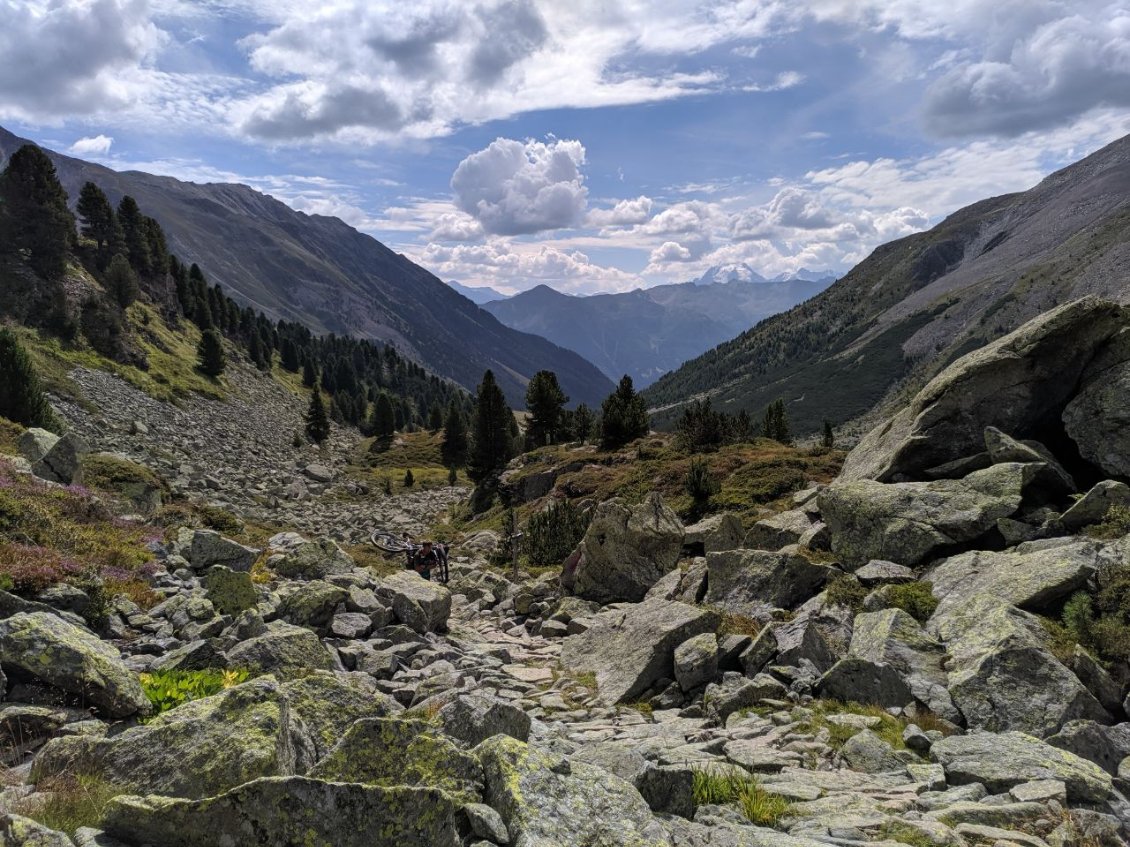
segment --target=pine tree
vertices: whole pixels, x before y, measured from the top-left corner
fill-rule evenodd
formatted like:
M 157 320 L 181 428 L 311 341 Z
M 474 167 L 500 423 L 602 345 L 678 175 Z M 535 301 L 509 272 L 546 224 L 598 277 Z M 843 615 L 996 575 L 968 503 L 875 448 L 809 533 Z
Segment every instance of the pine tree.
M 0 179 L 0 250 L 12 250 L 26 254 L 28 263 L 37 274 L 47 279 L 59 278 L 65 271 L 69 251 L 76 241 L 74 218 L 67 206 L 67 196 L 58 179 L 54 165 L 44 151 L 35 145 L 27 144 L 12 155 Z
M 140 276 L 149 276 L 152 271 L 152 256 L 150 251 L 148 225 L 135 200 L 127 194 L 120 202 L 116 213 L 123 232 L 128 257 L 131 265 Z
M 428 429 L 434 434 L 444 427 L 444 417 L 442 409 L 438 403 L 433 403 L 430 408 L 428 423 Z
M 527 427 L 526 442 L 530 449 L 558 442 L 559 433 L 564 406 L 568 399 L 561 389 L 555 373 L 547 370 L 541 370 L 536 373 L 528 385 L 525 399 L 530 416 Z
M 403 486 L 406 488 L 411 488 L 414 484 L 415 479 L 411 469 L 407 469 L 403 481 Z
M 606 449 L 619 449 L 633 440 L 647 435 L 649 428 L 649 421 L 646 406 L 642 398 L 636 393 L 630 376 L 624 375 L 615 391 L 606 398 L 602 405 L 602 446 Z
M 581 402 L 576 409 L 573 416 L 573 425 L 575 436 L 582 444 L 586 443 L 589 436 L 593 434 L 595 422 L 595 416 L 590 408 L 585 404 Z
M 468 477 L 477 484 L 481 485 L 499 474 L 512 456 L 512 445 L 511 426 L 514 420 L 513 415 L 491 371 L 487 369 L 478 388 L 472 427 L 472 440 L 468 462 Z
M 325 405 L 319 385 L 315 384 L 308 409 L 305 418 L 307 436 L 314 442 L 321 445 L 330 435 L 330 424 Z
M 825 419 L 823 423 L 823 432 L 822 443 L 825 448 L 830 448 L 834 447 L 835 441 L 835 437 L 832 425 L 829 420 Z
M 441 448 L 441 458 L 444 465 L 453 470 L 466 464 L 468 456 L 468 438 L 466 424 L 462 414 L 453 399 L 449 404 L 444 424 L 444 436 Z
M 95 257 L 96 265 L 99 270 L 104 270 L 108 267 L 113 256 L 123 248 L 123 235 L 112 206 L 103 191 L 96 184 L 87 181 L 81 190 L 77 210 L 83 221 L 81 231 L 83 235 L 95 243 Z
M 226 368 L 226 358 L 221 337 L 215 329 L 204 330 L 197 348 L 198 366 L 201 372 L 210 377 L 215 378 L 220 376 Z
M 308 357 L 304 359 L 302 366 L 302 377 L 303 385 L 308 388 L 312 388 L 317 380 L 317 375 L 314 364 L 311 359 Z
M 58 430 L 59 423 L 47 400 L 29 357 L 14 334 L 8 328 L 0 328 L 0 374 L 4 375 L 0 382 L 0 416 L 24 426 Z
M 791 438 L 787 416 L 783 399 L 777 399 L 770 404 L 765 413 L 763 424 L 763 435 L 767 438 L 786 444 L 790 443 Z
M 110 261 L 105 277 L 104 285 L 108 293 L 117 304 L 124 309 L 137 300 L 140 292 L 137 276 L 126 257 L 121 254 L 116 254 Z
M 374 436 L 379 440 L 388 440 L 394 435 L 396 427 L 396 418 L 394 409 L 391 399 L 387 393 L 382 391 L 374 403 L 370 427 Z

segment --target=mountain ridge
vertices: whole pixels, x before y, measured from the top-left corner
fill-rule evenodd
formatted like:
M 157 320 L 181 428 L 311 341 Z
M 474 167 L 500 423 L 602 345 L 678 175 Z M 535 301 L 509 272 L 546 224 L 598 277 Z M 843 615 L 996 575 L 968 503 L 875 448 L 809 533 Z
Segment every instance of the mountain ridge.
M 473 390 L 485 369 L 493 369 L 510 403 L 521 403 L 528 380 L 538 369 L 553 369 L 573 400 L 596 403 L 613 389 L 610 380 L 576 353 L 506 327 L 423 268 L 336 218 L 302 213 L 248 186 L 228 183 L 197 184 L 137 171 L 120 172 L 46 149 L 73 204 L 84 181 L 97 183 L 115 203 L 127 193 L 163 225 L 173 252 L 196 264 L 235 298 L 273 317 L 302 322 L 316 332 L 354 335 L 391 344 L 436 373 Z M 0 164 L 24 143 L 32 143 L 0 128 Z

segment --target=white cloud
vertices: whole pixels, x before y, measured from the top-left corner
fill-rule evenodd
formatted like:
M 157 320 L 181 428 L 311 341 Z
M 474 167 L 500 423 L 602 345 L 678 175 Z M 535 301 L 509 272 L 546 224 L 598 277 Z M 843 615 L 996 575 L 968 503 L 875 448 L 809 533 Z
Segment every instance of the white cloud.
M 573 140 L 526 141 L 498 138 L 484 149 L 468 156 L 456 168 L 451 181 L 456 206 L 477 220 L 487 233 L 512 235 L 577 226 L 582 221 L 587 201 L 587 192 L 580 169 L 585 159 L 585 150 L 581 142 Z
M 805 76 L 799 72 L 793 71 L 786 71 L 778 74 L 771 83 L 767 83 L 746 85 L 742 87 L 742 91 L 753 92 L 763 92 L 767 93 L 781 91 L 796 87 L 805 81 Z
M 642 195 L 634 199 L 619 200 L 611 209 L 596 209 L 590 210 L 586 219 L 586 223 L 591 226 L 600 227 L 626 226 L 643 223 L 649 219 L 653 203 L 652 198 Z
M 443 241 L 473 241 L 482 237 L 484 233 L 482 225 L 471 216 L 461 213 L 446 213 L 439 216 L 431 233 L 431 239 Z
M 99 135 L 90 137 L 84 137 L 77 140 L 70 146 L 69 152 L 77 156 L 103 156 L 109 153 L 113 141 L 112 137 L 100 133 Z
M 649 258 L 649 265 L 658 265 L 662 263 L 675 262 L 684 262 L 692 259 L 692 252 L 689 248 L 685 247 L 674 241 L 667 241 L 652 251 Z

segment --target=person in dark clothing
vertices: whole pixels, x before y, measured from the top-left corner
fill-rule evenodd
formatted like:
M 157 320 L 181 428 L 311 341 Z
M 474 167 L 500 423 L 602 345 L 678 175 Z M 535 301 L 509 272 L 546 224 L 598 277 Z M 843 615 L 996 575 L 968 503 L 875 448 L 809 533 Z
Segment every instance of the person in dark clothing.
M 440 566 L 440 559 L 431 542 L 426 540 L 422 542 L 420 550 L 414 555 L 412 564 L 415 571 L 425 579 L 430 580 L 432 569 Z

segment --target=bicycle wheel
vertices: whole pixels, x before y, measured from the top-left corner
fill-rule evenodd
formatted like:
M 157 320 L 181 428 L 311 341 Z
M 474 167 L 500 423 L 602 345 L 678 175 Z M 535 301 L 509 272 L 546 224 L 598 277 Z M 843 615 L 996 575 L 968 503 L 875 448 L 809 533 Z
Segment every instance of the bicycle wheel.
M 374 530 L 370 537 L 371 543 L 379 549 L 385 552 L 392 553 L 397 553 L 404 552 L 407 548 L 403 541 L 391 533 L 381 530 Z

